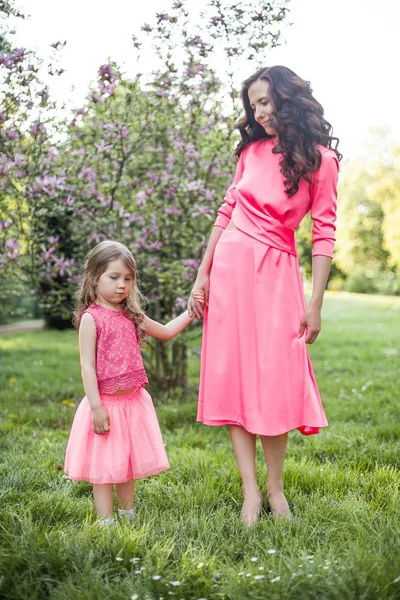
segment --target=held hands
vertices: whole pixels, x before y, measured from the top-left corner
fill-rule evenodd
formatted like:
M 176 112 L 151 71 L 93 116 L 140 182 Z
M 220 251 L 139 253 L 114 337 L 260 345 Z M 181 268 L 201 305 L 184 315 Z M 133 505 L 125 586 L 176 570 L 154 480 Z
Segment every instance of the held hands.
M 100 406 L 92 410 L 92 420 L 94 432 L 98 434 L 102 435 L 108 432 L 110 428 L 110 423 L 109 416 L 107 412 L 103 407 L 104 406 Z
M 315 341 L 318 336 L 321 329 L 321 311 L 318 309 L 309 307 L 304 315 L 301 320 L 298 334 L 298 338 L 301 338 L 303 335 L 306 328 L 307 330 L 306 336 L 305 340 L 307 344 L 311 344 Z
M 200 320 L 203 316 L 205 306 L 208 305 L 209 285 L 209 275 L 201 275 L 199 274 L 196 279 L 196 281 L 190 294 L 187 306 L 188 314 L 192 319 L 193 316 Z

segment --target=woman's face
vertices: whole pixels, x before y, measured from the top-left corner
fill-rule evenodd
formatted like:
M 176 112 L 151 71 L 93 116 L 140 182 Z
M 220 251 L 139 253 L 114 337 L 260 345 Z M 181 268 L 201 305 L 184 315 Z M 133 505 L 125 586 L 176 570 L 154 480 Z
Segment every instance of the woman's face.
M 250 105 L 253 110 L 255 120 L 264 128 L 267 134 L 274 135 L 276 131 L 267 125 L 269 124 L 270 116 L 274 113 L 275 108 L 272 102 L 269 98 L 269 89 L 270 85 L 268 81 L 264 79 L 260 79 L 251 84 L 248 90 L 248 96 Z

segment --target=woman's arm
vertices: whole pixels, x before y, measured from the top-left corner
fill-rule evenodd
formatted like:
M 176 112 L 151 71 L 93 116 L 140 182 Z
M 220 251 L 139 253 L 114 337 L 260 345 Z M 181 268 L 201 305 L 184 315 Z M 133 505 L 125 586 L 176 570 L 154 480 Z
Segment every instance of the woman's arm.
M 322 309 L 324 293 L 326 288 L 329 276 L 332 260 L 330 257 L 321 255 L 315 255 L 313 259 L 312 292 L 312 296 L 309 303 L 309 308 L 321 310 Z
M 79 329 L 79 346 L 82 379 L 87 399 L 92 410 L 93 422 L 94 433 L 103 434 L 109 431 L 109 419 L 107 411 L 103 407 L 99 393 L 96 372 L 96 326 L 93 317 L 86 312 L 82 317 Z
M 321 329 L 321 313 L 323 298 L 329 275 L 333 254 L 335 238 L 335 228 L 337 197 L 337 185 L 339 164 L 334 151 L 325 149 L 322 154 L 320 169 L 315 173 L 313 183 L 311 187 L 311 216 L 314 222 L 312 234 L 313 256 L 313 287 L 312 296 L 307 310 L 300 323 L 298 337 L 302 336 L 307 327 L 306 343 L 313 344 Z
M 306 343 L 312 344 L 318 336 L 321 329 L 321 311 L 323 302 L 323 298 L 327 283 L 331 266 L 332 259 L 329 256 L 317 255 L 313 257 L 313 285 L 312 296 L 307 310 L 301 321 L 298 335 L 299 339 L 304 333 L 305 328 L 307 328 Z
M 231 217 L 236 204 L 236 196 L 234 192 L 237 185 L 243 176 L 245 151 L 243 151 L 240 156 L 237 164 L 234 178 L 226 193 L 223 203 L 217 211 L 217 217 L 201 264 L 199 268 L 197 277 L 189 298 L 187 307 L 188 307 L 189 316 L 194 316 L 199 319 L 203 316 L 204 306 L 208 304 L 209 280 L 209 275 L 212 265 L 215 248 L 223 230 L 227 227 L 231 220 Z M 199 290 L 203 290 L 205 294 L 205 302 L 202 306 L 194 299 L 194 293 Z
M 208 304 L 209 280 L 209 274 L 212 265 L 215 248 L 223 230 L 220 226 L 214 226 L 208 242 L 207 248 L 200 266 L 198 270 L 198 273 L 188 301 L 188 311 L 189 317 L 195 317 L 199 320 L 203 315 L 204 306 Z M 204 303 L 202 304 L 196 301 L 195 294 L 200 291 L 204 291 Z

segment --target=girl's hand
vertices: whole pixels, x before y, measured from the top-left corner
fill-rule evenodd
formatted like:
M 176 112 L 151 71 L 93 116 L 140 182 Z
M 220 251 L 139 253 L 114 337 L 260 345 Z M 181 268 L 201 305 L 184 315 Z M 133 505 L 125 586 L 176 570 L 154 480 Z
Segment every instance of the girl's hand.
M 193 293 L 193 299 L 203 308 L 204 308 L 205 302 L 205 294 L 204 290 L 200 289 L 194 292 Z
M 209 286 L 209 275 L 198 274 L 195 283 L 189 297 L 187 307 L 190 318 L 194 316 L 198 319 L 203 318 L 204 308 L 208 304 Z
M 305 329 L 307 329 L 306 338 L 306 343 L 311 344 L 315 341 L 318 336 L 321 329 L 321 311 L 318 309 L 309 307 L 301 320 L 298 334 L 298 338 L 302 337 L 304 333 Z
M 101 406 L 100 406 L 92 410 L 92 419 L 94 432 L 97 434 L 102 435 L 108 432 L 110 428 L 110 423 L 109 416 L 106 410 Z

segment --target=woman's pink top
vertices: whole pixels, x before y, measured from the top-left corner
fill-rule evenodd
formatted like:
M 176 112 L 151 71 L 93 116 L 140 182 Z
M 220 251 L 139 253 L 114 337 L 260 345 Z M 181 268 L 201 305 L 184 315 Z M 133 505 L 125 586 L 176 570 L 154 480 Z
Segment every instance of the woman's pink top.
M 322 157 L 321 167 L 313 175 L 311 185 L 301 178 L 297 193 L 290 198 L 285 192 L 284 179 L 279 164 L 282 155 L 272 153 L 275 142 L 273 138 L 250 143 L 241 154 L 238 162 L 234 179 L 228 190 L 223 204 L 219 209 L 215 225 L 225 229 L 231 219 L 238 229 L 266 244 L 296 255 L 295 238 L 294 233 L 309 210 L 314 221 L 312 235 L 313 255 L 324 255 L 332 258 L 335 239 L 335 230 L 337 187 L 339 165 L 335 152 L 319 145 Z
M 96 370 L 99 392 L 105 394 L 112 394 L 119 390 L 126 390 L 134 386 L 142 386 L 148 383 L 147 376 L 144 367 L 134 322 L 121 311 L 111 309 L 92 303 L 83 313 L 88 313 L 93 317 L 96 327 Z

